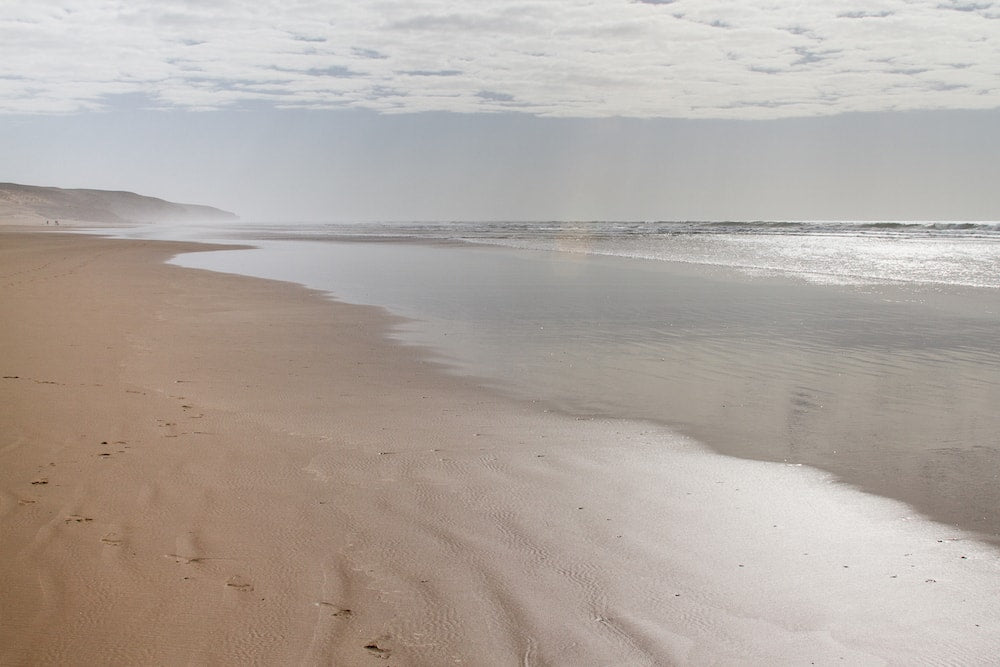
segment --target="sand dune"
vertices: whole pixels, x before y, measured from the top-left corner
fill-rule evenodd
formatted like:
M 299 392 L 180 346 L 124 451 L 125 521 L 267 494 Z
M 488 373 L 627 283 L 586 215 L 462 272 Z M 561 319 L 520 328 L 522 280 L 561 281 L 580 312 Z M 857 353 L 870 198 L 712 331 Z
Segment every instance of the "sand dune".
M 179 222 L 201 220 L 235 220 L 235 214 L 208 206 L 175 203 L 130 192 L 86 189 L 67 189 L 24 185 L 9 183 L 0 183 L 0 220 L 28 223 L 50 220 L 102 223 L 146 223 Z

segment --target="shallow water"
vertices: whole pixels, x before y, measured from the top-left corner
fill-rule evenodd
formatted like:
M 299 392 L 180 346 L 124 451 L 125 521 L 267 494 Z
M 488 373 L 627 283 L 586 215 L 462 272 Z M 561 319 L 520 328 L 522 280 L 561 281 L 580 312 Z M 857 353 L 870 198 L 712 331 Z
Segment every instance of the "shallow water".
M 396 332 L 403 341 L 428 346 L 457 372 L 478 377 L 507 393 L 538 400 L 574 415 L 637 418 L 663 423 L 732 456 L 807 464 L 830 471 L 849 484 L 905 501 L 931 517 L 981 532 L 995 542 L 1000 541 L 999 418 L 994 408 L 1000 400 L 1000 359 L 995 342 L 1000 334 L 1000 294 L 995 289 L 921 282 L 821 284 L 786 273 L 748 273 L 733 267 L 587 254 L 442 244 L 268 240 L 257 250 L 186 255 L 176 260 L 181 264 L 293 281 L 324 290 L 343 300 L 381 305 L 412 320 Z
M 329 240 L 334 238 L 454 240 L 526 249 L 647 259 L 736 268 L 755 275 L 787 275 L 822 284 L 877 284 L 892 282 L 974 286 L 1000 288 L 1000 223 L 994 222 L 702 222 L 400 223 L 337 225 L 278 226 L 258 224 L 240 232 L 248 238 Z

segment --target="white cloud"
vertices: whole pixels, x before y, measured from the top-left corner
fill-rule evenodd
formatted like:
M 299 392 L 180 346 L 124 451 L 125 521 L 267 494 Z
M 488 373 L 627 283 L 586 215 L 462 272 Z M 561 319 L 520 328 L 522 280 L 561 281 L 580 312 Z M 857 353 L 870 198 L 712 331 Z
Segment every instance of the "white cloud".
M 858 111 L 1000 107 L 1000 2 L 953 0 L 888 0 L 831 2 L 788 0 L 596 0 L 585 4 L 570 0 L 470 1 L 462 3 L 428 0 L 253 2 L 62 0 L 44 3 L 15 1 L 0 6 L 0 113 L 59 113 L 102 108 L 115 96 L 134 94 L 162 108 L 208 109 L 247 104 L 316 108 L 365 107 L 383 111 L 516 111 L 555 116 L 587 116 L 770 118 Z

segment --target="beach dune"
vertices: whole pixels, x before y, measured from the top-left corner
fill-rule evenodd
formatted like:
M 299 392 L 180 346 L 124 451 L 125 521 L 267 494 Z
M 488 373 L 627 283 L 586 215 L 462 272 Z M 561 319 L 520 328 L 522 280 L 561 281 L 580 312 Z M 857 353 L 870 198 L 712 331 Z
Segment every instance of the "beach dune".
M 238 219 L 235 214 L 209 206 L 189 204 L 180 204 L 130 192 L 89 189 L 68 189 L 7 183 L 0 183 L 0 220 L 6 223 L 15 222 L 22 224 L 55 223 L 68 223 L 133 224 L 202 221 L 230 221 Z

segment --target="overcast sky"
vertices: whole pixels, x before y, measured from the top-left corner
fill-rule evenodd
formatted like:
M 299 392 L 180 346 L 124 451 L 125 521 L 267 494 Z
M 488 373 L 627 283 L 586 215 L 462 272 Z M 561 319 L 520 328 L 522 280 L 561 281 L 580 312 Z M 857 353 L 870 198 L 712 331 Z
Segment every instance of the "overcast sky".
M 3 1 L 0 14 L 0 181 L 131 190 L 175 200 L 221 206 L 252 220 L 642 219 L 999 219 L 1000 208 L 1000 3 L 972 0 L 874 0 L 866 1 L 716 0 L 328 1 Z

